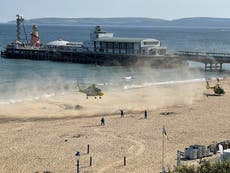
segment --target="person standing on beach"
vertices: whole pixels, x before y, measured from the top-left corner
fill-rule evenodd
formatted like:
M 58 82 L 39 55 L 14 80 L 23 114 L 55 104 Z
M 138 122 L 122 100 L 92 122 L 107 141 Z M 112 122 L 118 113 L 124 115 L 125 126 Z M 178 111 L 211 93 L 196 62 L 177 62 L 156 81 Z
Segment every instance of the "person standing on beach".
M 144 118 L 147 119 L 147 110 L 145 110 L 144 113 Z
M 121 110 L 120 111 L 121 118 L 124 118 L 124 112 L 125 111 Z
M 102 117 L 100 121 L 101 122 L 101 126 L 104 125 L 105 125 L 105 119 Z
M 224 162 L 223 149 L 224 151 L 223 146 L 222 144 L 218 144 L 219 151 L 220 155 L 220 162 L 223 163 Z

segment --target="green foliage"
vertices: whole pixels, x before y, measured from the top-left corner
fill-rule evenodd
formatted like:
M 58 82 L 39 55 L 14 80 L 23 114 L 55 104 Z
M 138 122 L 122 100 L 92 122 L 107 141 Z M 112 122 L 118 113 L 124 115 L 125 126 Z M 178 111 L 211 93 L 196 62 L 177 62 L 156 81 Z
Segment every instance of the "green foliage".
M 222 163 L 218 162 L 214 163 L 210 163 L 209 161 L 202 161 L 200 165 L 198 167 L 192 166 L 188 166 L 184 165 L 174 168 L 174 170 L 169 170 L 168 173 L 230 173 L 230 161 L 226 161 Z

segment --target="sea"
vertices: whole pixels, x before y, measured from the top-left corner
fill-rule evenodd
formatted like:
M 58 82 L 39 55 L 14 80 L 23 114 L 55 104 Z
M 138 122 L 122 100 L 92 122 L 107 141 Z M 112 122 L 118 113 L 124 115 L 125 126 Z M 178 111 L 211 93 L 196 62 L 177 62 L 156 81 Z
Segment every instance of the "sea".
M 199 63 L 189 62 L 189 67 L 181 69 L 159 69 L 144 66 L 140 67 L 104 66 L 43 61 L 4 59 L 0 57 L 0 104 L 13 104 L 19 102 L 27 101 L 49 97 L 57 95 L 63 95 L 69 92 L 77 92 L 76 85 L 79 84 L 84 88 L 94 83 L 100 88 L 106 91 L 118 89 L 127 90 L 135 88 L 142 88 L 157 85 L 162 85 L 178 83 L 195 82 L 204 81 L 208 78 L 221 78 L 230 75 L 230 65 L 226 64 L 223 65 L 224 72 L 204 72 L 204 65 Z M 167 47 L 168 53 L 173 53 L 180 50 L 201 51 L 209 52 L 230 53 L 230 28 L 205 28 L 169 27 L 113 26 L 102 26 L 105 31 L 113 32 L 115 36 L 126 37 L 146 37 L 155 38 L 161 41 L 162 45 Z M 94 26 L 75 26 L 41 25 L 39 28 L 39 33 L 42 44 L 53 40 L 84 41 L 89 40 L 90 32 L 94 31 Z M 3 50 L 6 45 L 11 42 L 16 40 L 16 26 L 8 24 L 0 24 L 0 50 Z M 29 40 L 31 30 L 31 26 L 26 25 L 25 30 Z

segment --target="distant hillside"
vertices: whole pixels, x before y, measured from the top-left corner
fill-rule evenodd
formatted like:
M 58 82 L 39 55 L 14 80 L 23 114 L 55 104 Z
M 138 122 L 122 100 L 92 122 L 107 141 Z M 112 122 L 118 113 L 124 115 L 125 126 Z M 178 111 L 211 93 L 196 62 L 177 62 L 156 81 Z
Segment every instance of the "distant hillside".
M 185 18 L 173 20 L 151 19 L 153 18 L 42 18 L 26 20 L 25 21 L 26 24 L 34 24 L 34 23 L 42 25 L 42 24 L 47 25 L 87 25 L 91 26 L 100 25 L 121 26 L 154 26 L 175 27 L 230 27 L 230 18 L 213 18 L 201 17 L 198 17 L 194 18 Z M 15 23 L 15 21 L 11 21 L 7 23 Z
M 193 27 L 191 26 L 196 27 L 230 27 L 230 18 L 210 18 L 202 17 L 204 18 L 200 17 L 201 18 L 196 17 L 198 18 L 185 18 L 174 20 L 173 19 L 170 23 L 176 26 L 184 26 Z

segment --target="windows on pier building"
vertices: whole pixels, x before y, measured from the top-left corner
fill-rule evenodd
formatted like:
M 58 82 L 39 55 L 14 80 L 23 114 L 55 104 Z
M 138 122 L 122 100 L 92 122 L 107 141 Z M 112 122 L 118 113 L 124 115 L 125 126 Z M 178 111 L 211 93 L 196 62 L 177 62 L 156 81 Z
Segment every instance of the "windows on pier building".
M 165 55 L 166 53 L 166 47 L 162 47 L 160 41 L 152 38 L 134 38 L 118 37 L 114 37 L 113 33 L 109 33 L 101 30 L 100 26 L 96 26 L 94 31 L 90 36 L 91 43 L 93 48 L 95 52 L 102 53 L 125 54 L 130 55 L 128 54 L 135 55 Z
M 154 55 L 162 55 L 166 53 L 166 48 L 160 46 L 160 41 L 153 39 L 130 38 L 113 37 L 109 38 L 103 37 L 104 38 L 99 38 L 94 41 L 95 48 L 94 46 L 95 53 L 96 52 L 105 53 L 124 54 L 133 54 Z

